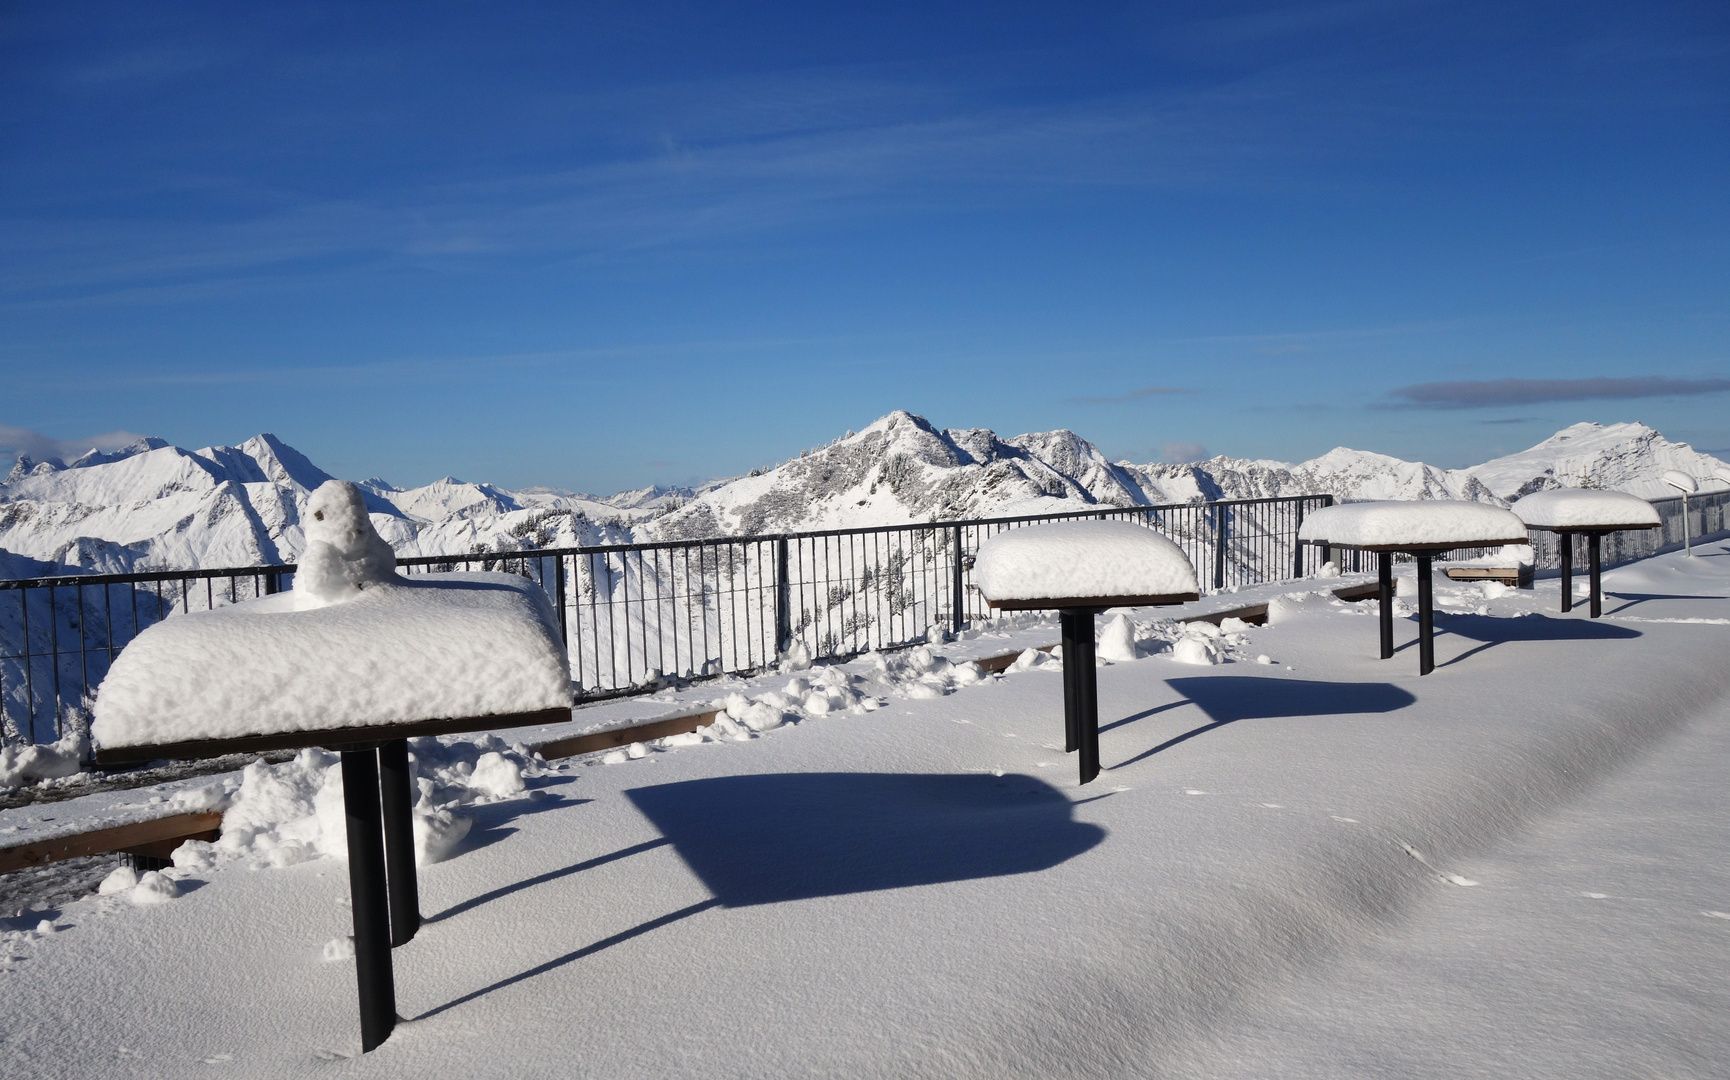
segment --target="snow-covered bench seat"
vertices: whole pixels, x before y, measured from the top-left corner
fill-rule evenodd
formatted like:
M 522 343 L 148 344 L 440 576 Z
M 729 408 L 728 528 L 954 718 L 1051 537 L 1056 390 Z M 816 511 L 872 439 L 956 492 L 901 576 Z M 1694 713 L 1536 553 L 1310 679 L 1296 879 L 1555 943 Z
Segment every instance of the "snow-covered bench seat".
M 1590 489 L 1552 489 L 1532 493 L 1516 501 L 1511 509 L 1528 527 L 1556 533 L 1560 539 L 1559 550 L 1561 565 L 1561 611 L 1572 611 L 1573 534 L 1585 534 L 1588 544 L 1590 593 L 1590 617 L 1599 618 L 1602 611 L 1600 566 L 1601 536 L 1611 532 L 1658 528 L 1661 522 L 1657 509 L 1645 500 L 1625 492 Z
M 1174 605 L 1200 598 L 1195 567 L 1176 544 L 1148 527 L 1124 521 L 1081 520 L 1030 526 L 998 533 L 981 545 L 974 566 L 975 580 L 991 608 L 1002 610 L 1058 610 L 1060 614 L 1065 702 L 1066 752 L 1079 751 L 1080 783 L 1090 782 L 1099 772 L 1094 620 L 1097 612 L 1108 607 Z
M 1444 500 L 1360 502 L 1326 507 L 1309 515 L 1300 528 L 1298 542 L 1376 552 L 1379 560 L 1381 658 L 1393 656 L 1392 589 L 1392 555 L 1403 551 L 1416 558 L 1419 601 L 1419 666 L 1421 676 L 1434 670 L 1432 572 L 1433 557 L 1460 548 L 1529 544 L 1529 535 L 1524 523 L 1508 510 L 1484 503 Z

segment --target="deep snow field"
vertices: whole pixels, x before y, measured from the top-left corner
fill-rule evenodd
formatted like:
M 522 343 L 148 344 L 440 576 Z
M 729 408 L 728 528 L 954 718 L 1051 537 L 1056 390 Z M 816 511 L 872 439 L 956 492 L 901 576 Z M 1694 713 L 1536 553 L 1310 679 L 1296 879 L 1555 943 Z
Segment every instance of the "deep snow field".
M 167 876 L 9 921 L 0 962 L 0 1074 L 10 1077 L 785 1077 L 1723 1076 L 1730 1072 L 1730 792 L 1730 545 L 1718 543 L 1606 572 L 1606 618 L 1559 614 L 1555 578 L 1528 592 L 1437 580 L 1437 672 L 1417 677 L 1414 616 L 1396 622 L 1397 657 L 1376 660 L 1375 605 L 1333 602 L 1323 581 L 1278 587 L 1271 626 L 1184 633 L 1154 609 L 1102 631 L 1100 779 L 1082 788 L 1062 745 L 1061 663 L 1045 660 L 986 677 L 964 659 L 1056 640 L 1055 621 L 1026 620 L 949 645 L 672 693 L 578 714 L 571 727 L 728 701 L 729 719 L 658 745 L 544 764 L 521 750 L 524 733 L 419 744 L 430 864 L 421 869 L 422 931 L 395 955 L 401 1026 L 382 1048 L 360 1057 L 346 881 L 327 759 L 314 754 L 239 775 L 90 798 L 232 804 L 220 844 L 191 850 Z M 80 817 L 74 802 L 0 812 L 0 831 Z M 1128 660 L 1126 629 L 1148 655 Z M 1213 610 L 1256 596 L 1206 598 Z

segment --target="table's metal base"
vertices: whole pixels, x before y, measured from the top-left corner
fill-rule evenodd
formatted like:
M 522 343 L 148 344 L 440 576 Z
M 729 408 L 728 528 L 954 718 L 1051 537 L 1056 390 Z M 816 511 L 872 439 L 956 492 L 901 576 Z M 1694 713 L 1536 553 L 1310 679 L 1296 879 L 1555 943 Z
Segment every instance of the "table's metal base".
M 397 1022 L 392 948 L 411 941 L 420 924 L 412 826 L 412 791 L 406 739 L 394 739 L 379 745 L 345 746 L 341 749 L 362 1052 L 370 1052 L 389 1038 Z
M 1094 626 L 1097 607 L 1060 608 L 1065 714 L 1065 752 L 1079 751 L 1079 782 L 1086 785 L 1099 774 L 1099 734 Z

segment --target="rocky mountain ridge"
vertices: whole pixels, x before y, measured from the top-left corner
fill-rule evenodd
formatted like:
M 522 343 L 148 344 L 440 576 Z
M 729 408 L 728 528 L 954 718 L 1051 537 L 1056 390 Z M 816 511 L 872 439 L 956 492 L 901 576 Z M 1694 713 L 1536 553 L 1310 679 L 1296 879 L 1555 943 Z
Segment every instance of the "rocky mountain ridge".
M 1300 464 L 1221 457 L 1182 465 L 1111 462 L 1091 443 L 1068 429 L 1003 438 L 986 429 L 939 429 L 922 417 L 901 411 L 768 470 L 692 488 L 651 487 L 604 497 L 543 487 L 516 491 L 449 478 L 408 490 L 375 478 L 359 482 L 378 530 L 404 556 L 502 551 L 1060 512 L 1096 506 L 1126 506 L 1330 492 L 1344 499 L 1456 498 L 1504 504 L 1530 491 L 1559 485 L 1615 488 L 1653 499 L 1670 493 L 1658 477 L 1668 468 L 1707 478 L 1726 464 L 1637 423 L 1573 425 L 1523 452 L 1457 471 L 1342 447 Z M 300 521 L 308 495 L 330 476 L 277 437 L 264 433 L 236 446 L 187 451 L 154 438 L 61 462 L 20 459 L 0 488 L 0 576 L 252 565 L 294 561 L 305 541 Z

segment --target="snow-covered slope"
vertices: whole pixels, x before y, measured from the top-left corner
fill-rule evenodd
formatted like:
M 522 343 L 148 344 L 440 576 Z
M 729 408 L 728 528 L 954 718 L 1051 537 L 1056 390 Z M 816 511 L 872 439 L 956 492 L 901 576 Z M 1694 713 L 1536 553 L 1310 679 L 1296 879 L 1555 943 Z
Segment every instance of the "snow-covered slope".
M 1467 499 L 1502 504 L 1546 487 L 1605 487 L 1652 498 L 1670 493 L 1658 478 L 1668 468 L 1707 478 L 1726 464 L 1639 423 L 1573 425 L 1529 450 L 1465 469 L 1449 470 L 1343 446 L 1301 464 L 1220 457 L 1187 465 L 1111 462 L 1090 442 L 1067 430 L 1002 437 L 986 429 L 939 429 L 921 417 L 899 410 L 856 432 L 767 470 L 694 488 L 651 487 L 605 497 L 544 487 L 516 491 L 449 478 L 406 490 L 374 478 L 361 482 L 376 526 L 402 556 L 431 555 L 863 526 L 1218 499 L 1330 493 L 1345 499 Z M 330 476 L 271 434 L 258 436 L 238 446 L 187 451 L 150 438 L 108 454 L 94 451 L 68 463 L 21 460 L 0 488 L 0 551 L 52 566 L 100 571 L 242 565 L 294 560 L 302 547 L 300 513 L 310 492 Z

